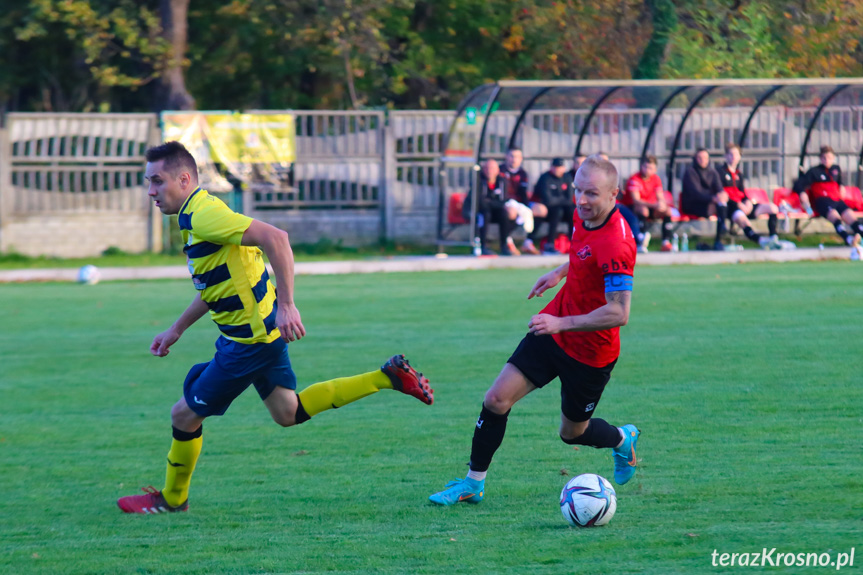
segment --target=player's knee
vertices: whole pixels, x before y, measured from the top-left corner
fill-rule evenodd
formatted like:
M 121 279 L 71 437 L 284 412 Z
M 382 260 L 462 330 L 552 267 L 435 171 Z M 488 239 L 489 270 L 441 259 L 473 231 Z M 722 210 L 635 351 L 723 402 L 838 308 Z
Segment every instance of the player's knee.
M 565 443 L 571 445 L 580 444 L 580 439 L 584 434 L 588 426 L 589 421 L 575 424 L 569 423 L 570 424 L 562 423 L 559 430 L 560 439 Z
M 581 444 L 581 439 L 584 434 L 584 430 L 565 430 L 562 426 L 559 434 L 561 441 L 569 445 L 574 445 Z
M 275 423 L 282 427 L 290 427 L 296 425 L 297 421 L 296 412 L 296 405 L 281 405 L 274 408 L 270 406 L 270 413 L 272 418 Z
M 497 414 L 503 414 L 510 410 L 514 402 L 510 398 L 504 397 L 497 393 L 494 389 L 490 389 L 486 394 L 483 403 L 484 406 L 491 411 Z
M 189 407 L 183 398 L 172 407 L 171 414 L 172 426 L 183 431 L 195 431 L 200 425 L 201 417 L 189 408 Z
M 578 439 L 580 435 L 576 437 L 568 437 L 562 434 L 560 434 L 560 438 L 563 443 L 570 445 L 574 445 L 578 444 Z
M 272 413 L 272 418 L 275 423 L 282 427 L 289 427 L 293 426 L 297 423 L 293 414 L 279 413 Z

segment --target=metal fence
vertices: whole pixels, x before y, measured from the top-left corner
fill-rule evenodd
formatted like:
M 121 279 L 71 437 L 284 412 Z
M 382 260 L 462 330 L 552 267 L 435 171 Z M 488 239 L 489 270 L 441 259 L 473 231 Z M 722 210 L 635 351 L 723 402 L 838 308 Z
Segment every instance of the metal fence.
M 24 215 L 36 212 L 55 212 L 115 211 L 147 213 L 149 200 L 142 191 L 144 152 L 154 142 L 156 124 L 155 117 L 149 114 L 9 114 L 6 127 L 9 141 L 0 169 L 8 172 L 10 188 L 3 191 L 11 215 Z
M 381 235 L 393 239 L 434 240 L 436 229 L 440 178 L 445 177 L 447 191 L 467 191 L 474 176 L 474 158 L 441 166 L 442 145 L 455 115 L 450 111 L 279 111 L 296 117 L 297 161 L 280 171 L 273 183 L 254 183 L 247 188 L 245 208 L 257 216 L 293 212 L 323 217 L 334 212 L 381 218 Z M 38 214 L 61 215 L 88 212 L 125 212 L 147 217 L 149 206 L 143 187 L 144 149 L 160 140 L 157 116 L 149 114 L 41 114 L 10 113 L 0 131 L 0 228 L 12 218 Z M 750 185 L 769 189 L 790 185 L 797 174 L 797 157 L 814 107 L 763 106 L 753 117 L 744 151 L 743 167 Z M 585 110 L 546 109 L 527 112 L 519 136 L 531 182 L 535 182 L 553 157 L 571 158 L 586 117 Z M 623 178 L 636 171 L 647 129 L 656 113 L 651 109 L 596 110 L 581 145 L 583 154 L 603 150 L 617 163 Z M 720 160 L 725 142 L 737 140 L 749 110 L 744 108 L 701 108 L 694 110 L 684 127 L 676 161 L 680 169 L 688 163 L 688 155 L 702 145 Z M 809 151 L 827 143 L 835 147 L 838 162 L 851 184 L 856 180 L 863 114 L 859 106 L 826 107 L 811 134 Z M 485 138 L 485 157 L 504 158 L 518 113 L 501 111 L 490 116 Z M 659 159 L 663 180 L 673 138 L 685 110 L 667 109 L 657 125 L 649 148 Z
M 814 107 L 787 108 L 783 106 L 765 107 L 757 111 L 751 122 L 741 165 L 750 185 L 768 190 L 791 185 L 798 174 L 798 157 L 807 127 L 815 111 Z M 587 113 L 583 110 L 546 109 L 527 112 L 517 143 L 524 151 L 524 166 L 534 182 L 549 166 L 549 161 L 555 157 L 572 158 Z M 637 171 L 648 128 L 655 115 L 654 109 L 600 110 L 593 117 L 581 145 L 581 153 L 587 154 L 605 151 L 615 163 L 624 179 Z M 694 110 L 686 121 L 677 153 L 674 192 L 679 192 L 680 176 L 698 147 L 708 148 L 715 162 L 722 162 L 725 143 L 737 141 L 751 108 L 707 108 Z M 863 138 L 863 108 L 844 106 L 826 107 L 811 133 L 808 149 L 815 152 L 821 145 L 831 145 L 836 152 L 837 161 L 851 184 L 856 181 L 860 148 Z M 684 109 L 667 109 L 660 119 L 647 150 L 659 159 L 658 172 L 667 186 L 666 170 L 674 137 L 684 113 Z M 491 116 L 486 132 L 483 156 L 503 159 L 518 112 L 502 111 Z M 468 185 L 448 179 L 447 185 L 455 191 L 466 191 Z M 817 160 L 816 152 L 810 156 L 810 163 Z

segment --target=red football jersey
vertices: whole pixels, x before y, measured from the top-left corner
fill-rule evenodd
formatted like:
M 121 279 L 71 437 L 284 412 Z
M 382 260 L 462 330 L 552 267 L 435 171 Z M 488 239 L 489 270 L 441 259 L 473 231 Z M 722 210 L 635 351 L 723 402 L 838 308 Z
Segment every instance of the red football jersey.
M 632 206 L 634 202 L 633 191 L 638 192 L 640 200 L 645 203 L 654 204 L 658 202 L 659 194 L 663 194 L 661 178 L 656 174 L 645 180 L 641 173 L 639 172 L 630 177 L 627 183 L 621 199 L 621 203 L 628 206 Z
M 724 191 L 728 194 L 729 200 L 735 202 L 740 202 L 747 198 L 744 191 L 743 176 L 740 170 L 731 170 L 727 163 L 717 168 L 721 178 Z
M 838 165 L 834 165 L 827 169 L 822 164 L 809 170 L 806 175 L 809 183 L 808 191 L 812 204 L 817 198 L 826 197 L 834 201 L 841 201 L 840 187 L 842 183 L 841 171 Z
M 586 229 L 576 210 L 574 218 L 574 228 L 569 255 L 569 268 L 564 285 L 549 304 L 540 312 L 558 317 L 584 315 L 607 304 L 605 292 L 605 275 L 610 274 L 633 275 L 636 251 L 635 241 L 626 221 L 615 208 L 606 222 L 600 228 Z M 618 358 L 620 347 L 618 327 L 599 331 L 565 332 L 552 335 L 556 342 L 568 355 L 585 364 L 595 367 L 604 367 Z

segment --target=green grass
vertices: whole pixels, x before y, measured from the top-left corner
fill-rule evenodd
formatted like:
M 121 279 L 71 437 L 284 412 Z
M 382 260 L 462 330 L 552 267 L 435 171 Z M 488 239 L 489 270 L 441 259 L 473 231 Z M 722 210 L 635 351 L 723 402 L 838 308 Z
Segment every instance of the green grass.
M 850 262 L 638 268 L 630 324 L 622 330 L 623 353 L 596 414 L 616 424 L 635 422 L 643 431 L 637 477 L 618 490 L 618 513 L 607 527 L 583 530 L 567 527 L 556 503 L 567 473 L 612 473 L 610 452 L 567 446 L 558 440 L 559 396 L 557 383 L 522 400 L 512 412 L 506 438 L 490 470 L 485 501 L 477 506 L 433 507 L 426 497 L 466 470 L 472 428 L 485 391 L 525 331 L 527 320 L 540 306 L 523 299 L 539 272 L 504 270 L 443 273 L 298 277 L 296 298 L 309 334 L 290 351 L 301 385 L 376 368 L 392 353 L 404 352 L 432 379 L 437 402 L 432 406 L 386 391 L 288 430 L 274 425 L 253 390 L 240 397 L 224 417 L 208 420 L 188 513 L 147 517 L 122 515 L 114 501 L 148 484 L 162 487 L 170 433 L 169 413 L 190 364 L 210 359 L 217 330 L 205 319 L 191 329 L 165 359 L 148 356 L 151 337 L 171 323 L 193 297 L 186 281 L 112 282 L 92 286 L 44 284 L 0 285 L 0 399 L 0 573 L 539 573 L 712 573 L 741 571 L 711 566 L 711 552 L 753 552 L 776 547 L 779 552 L 846 552 L 858 546 L 855 564 L 863 561 L 861 448 L 861 267 Z

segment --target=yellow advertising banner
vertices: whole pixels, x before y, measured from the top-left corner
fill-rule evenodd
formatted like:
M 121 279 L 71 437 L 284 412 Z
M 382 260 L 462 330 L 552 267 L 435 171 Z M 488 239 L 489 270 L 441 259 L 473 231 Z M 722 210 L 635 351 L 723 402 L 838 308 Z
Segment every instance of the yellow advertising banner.
M 161 117 L 164 141 L 176 140 L 183 143 L 196 159 L 203 182 L 207 182 L 212 191 L 226 191 L 233 188 L 219 172 L 216 164 L 223 166 L 236 177 L 245 180 L 252 175 L 251 165 L 259 166 L 253 171 L 259 175 L 271 171 L 259 165 L 290 164 L 296 161 L 296 129 L 295 118 L 290 114 L 250 114 L 230 112 L 163 112 Z
M 249 164 L 272 163 L 293 163 L 296 159 L 296 151 L 295 140 L 296 132 L 294 116 L 287 114 L 206 114 L 204 127 L 206 139 L 209 143 L 215 160 L 225 164 L 238 163 Z

